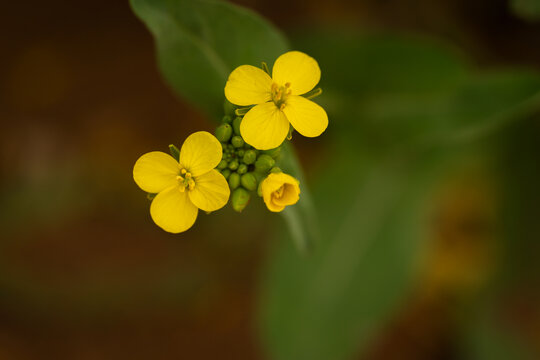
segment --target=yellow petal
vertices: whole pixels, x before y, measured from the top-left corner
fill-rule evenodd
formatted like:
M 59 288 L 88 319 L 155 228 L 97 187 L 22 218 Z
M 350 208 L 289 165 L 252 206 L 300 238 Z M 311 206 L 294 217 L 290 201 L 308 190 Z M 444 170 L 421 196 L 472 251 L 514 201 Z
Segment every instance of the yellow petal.
M 172 233 L 179 233 L 187 230 L 193 225 L 197 217 L 198 210 L 196 206 L 192 204 L 188 196 L 187 191 L 181 192 L 179 186 L 175 185 L 166 189 L 161 192 L 153 199 L 150 210 L 151 216 L 154 222 L 165 231 Z
M 283 185 L 284 186 L 283 193 L 281 197 L 273 196 L 273 203 L 278 206 L 285 206 L 292 205 L 297 203 L 299 199 L 300 190 L 297 183 L 293 184 L 288 183 Z
M 276 204 L 271 200 L 267 201 L 265 201 L 265 203 L 268 209 L 273 212 L 280 212 L 285 209 L 285 206 L 281 206 Z
M 194 176 L 199 176 L 209 171 L 218 165 L 222 158 L 222 148 L 220 143 L 214 135 L 204 131 L 200 131 L 192 134 L 186 139 L 180 151 L 180 166 L 184 168 Z
M 285 180 L 289 180 L 289 177 L 293 179 L 293 177 L 283 173 L 270 173 L 263 181 L 261 188 L 264 198 L 268 197 L 270 199 L 271 195 L 281 187 L 285 182 Z
M 202 175 L 195 178 L 195 187 L 189 192 L 189 197 L 192 203 L 200 209 L 206 211 L 214 211 L 223 207 L 229 199 L 230 191 L 228 184 L 224 176 L 216 170 L 212 170 Z
M 263 103 L 271 99 L 271 88 L 272 80 L 268 74 L 259 68 L 249 65 L 243 65 L 238 67 L 230 74 L 225 87 L 225 96 L 230 102 L 237 105 L 244 106 Z
M 242 121 L 240 127 L 241 135 L 248 144 L 260 150 L 266 150 L 278 147 L 285 139 L 289 130 L 289 124 L 283 112 L 279 110 L 273 102 L 268 102 L 256 106 L 247 112 Z
M 175 184 L 176 184 L 176 177 L 179 173 L 179 164 L 173 157 L 165 153 L 156 151 L 142 155 L 136 162 L 133 169 L 133 177 L 137 185 L 143 190 L 150 193 L 157 193 Z
M 292 95 L 300 95 L 306 93 L 314 88 L 318 83 L 320 81 L 321 73 L 318 63 L 315 59 L 299 51 L 290 51 L 280 56 L 274 63 L 272 74 L 272 78 L 279 86 L 283 86 L 289 82 Z
M 294 128 L 297 131 L 304 136 L 309 137 L 314 137 L 318 136 L 323 132 L 324 132 L 328 125 L 328 117 L 324 109 L 317 104 L 301 96 L 292 95 L 287 98 L 286 104 L 283 110 L 288 120 Z

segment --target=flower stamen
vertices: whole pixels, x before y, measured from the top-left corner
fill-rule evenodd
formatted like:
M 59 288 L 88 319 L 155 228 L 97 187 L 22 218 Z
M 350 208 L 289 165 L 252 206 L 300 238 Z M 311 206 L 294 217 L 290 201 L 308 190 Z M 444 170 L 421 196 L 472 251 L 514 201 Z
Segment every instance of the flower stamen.
M 274 83 L 272 83 L 271 90 L 271 94 L 272 100 L 280 110 L 283 110 L 286 100 L 291 93 L 290 84 L 288 81 L 284 86 L 278 86 L 278 84 Z
M 275 191 L 275 197 L 280 198 L 283 196 L 284 189 L 284 185 L 282 185 L 279 189 Z
M 180 172 L 180 173 L 184 175 L 184 178 L 180 175 L 176 176 L 176 180 L 177 180 L 180 186 L 179 187 L 181 192 L 183 192 L 187 189 L 189 190 L 193 190 L 195 186 L 195 182 L 190 172 L 189 173 L 186 169 L 182 168 Z

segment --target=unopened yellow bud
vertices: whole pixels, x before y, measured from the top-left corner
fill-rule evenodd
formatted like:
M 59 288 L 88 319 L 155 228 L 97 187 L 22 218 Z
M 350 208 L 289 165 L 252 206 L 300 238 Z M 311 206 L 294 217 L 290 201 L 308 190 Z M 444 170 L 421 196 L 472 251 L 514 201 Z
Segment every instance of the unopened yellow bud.
M 270 173 L 263 181 L 260 188 L 262 193 L 263 199 L 268 209 L 273 212 L 280 212 L 287 206 L 296 204 L 298 201 L 300 192 L 299 181 L 290 175 L 282 173 Z

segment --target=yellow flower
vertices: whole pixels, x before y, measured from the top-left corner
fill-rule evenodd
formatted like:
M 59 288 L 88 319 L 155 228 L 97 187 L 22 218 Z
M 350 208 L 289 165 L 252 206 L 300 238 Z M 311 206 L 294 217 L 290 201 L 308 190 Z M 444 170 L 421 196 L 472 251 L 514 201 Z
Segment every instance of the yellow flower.
M 299 199 L 300 190 L 299 185 L 299 181 L 290 175 L 282 173 L 271 173 L 262 182 L 261 186 L 264 202 L 269 210 L 275 212 L 280 212 L 287 206 L 296 204 Z
M 241 106 L 256 105 L 245 114 L 240 127 L 241 135 L 247 143 L 260 150 L 265 150 L 278 147 L 285 139 L 289 131 L 289 123 L 301 134 L 307 137 L 317 137 L 328 127 L 328 118 L 324 109 L 315 103 L 301 96 L 314 88 L 320 80 L 321 73 L 318 64 L 315 59 L 299 51 L 291 51 L 282 55 L 275 61 L 271 78 L 265 71 L 250 65 L 243 65 L 236 68 L 230 75 L 225 87 L 225 96 L 231 103 Z
M 214 169 L 222 159 L 222 148 L 220 143 L 214 136 L 207 132 L 202 131 L 191 134 L 185 141 L 181 148 L 179 162 L 166 153 L 156 151 L 145 154 L 138 159 L 133 170 L 134 180 L 141 189 L 149 193 L 157 193 L 151 204 L 150 213 L 154 222 L 165 231 L 175 233 L 186 231 L 194 224 L 199 209 L 206 211 L 214 211 L 219 209 L 227 203 L 230 193 L 227 182 L 223 175 Z

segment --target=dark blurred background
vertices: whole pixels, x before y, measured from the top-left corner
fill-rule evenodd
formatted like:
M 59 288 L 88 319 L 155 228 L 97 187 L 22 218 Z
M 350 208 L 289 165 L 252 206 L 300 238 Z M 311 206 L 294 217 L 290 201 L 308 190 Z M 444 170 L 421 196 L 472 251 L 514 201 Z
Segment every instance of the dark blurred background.
M 132 181 L 131 168 L 138 157 L 149 150 L 165 150 L 170 141 L 180 144 L 189 133 L 201 129 L 212 131 L 214 125 L 172 93 L 158 73 L 151 35 L 131 11 L 127 1 L 74 2 L 65 0 L 8 2 L 2 5 L 0 116 L 1 181 L 0 220 L 0 359 L 264 359 L 258 336 L 255 314 L 259 272 L 272 239 L 269 229 L 280 222 L 273 216 L 259 216 L 263 207 L 254 204 L 240 216 L 228 210 L 208 217 L 201 215 L 195 227 L 179 237 L 165 233 L 151 223 L 145 196 Z M 366 359 L 456 359 L 454 307 L 445 294 L 476 286 L 493 261 L 489 236 L 479 223 L 492 212 L 494 197 L 484 178 L 466 173 L 450 178 L 440 192 L 437 227 L 433 233 L 426 269 L 413 295 L 368 348 Z M 255 10 L 289 34 L 305 25 L 347 23 L 376 31 L 411 32 L 428 35 L 461 49 L 480 68 L 508 65 L 540 69 L 540 23 L 516 17 L 505 0 L 397 0 L 375 1 L 242 0 L 237 3 Z M 503 316 L 524 341 L 540 350 L 540 312 L 534 299 L 527 296 L 509 297 Z M 304 151 L 301 139 L 298 146 L 311 179 L 317 176 L 316 159 Z

